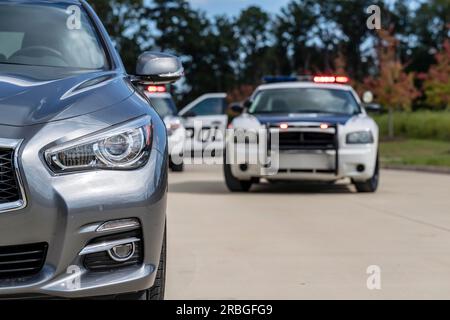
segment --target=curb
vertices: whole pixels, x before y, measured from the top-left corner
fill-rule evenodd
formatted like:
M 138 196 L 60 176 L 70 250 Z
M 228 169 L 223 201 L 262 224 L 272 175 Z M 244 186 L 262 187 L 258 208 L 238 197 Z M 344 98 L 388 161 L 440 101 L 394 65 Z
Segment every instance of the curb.
M 450 174 L 450 168 L 445 167 L 427 166 L 422 166 L 404 165 L 400 165 L 382 164 L 382 168 L 385 169 L 391 170 L 410 171 L 429 173 L 442 174 Z

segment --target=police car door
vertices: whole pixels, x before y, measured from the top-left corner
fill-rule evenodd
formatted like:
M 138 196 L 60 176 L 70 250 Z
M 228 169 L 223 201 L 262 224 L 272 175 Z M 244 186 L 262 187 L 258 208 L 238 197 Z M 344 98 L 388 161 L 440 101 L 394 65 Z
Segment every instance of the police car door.
M 224 147 L 224 137 L 228 119 L 226 112 L 227 103 L 226 102 L 226 93 L 216 93 L 212 94 L 205 94 L 194 101 L 179 112 L 179 114 L 184 120 L 184 124 L 187 133 L 186 146 L 185 150 L 186 154 L 193 153 L 197 156 L 207 150 L 210 155 L 214 155 L 218 151 L 222 151 Z M 215 150 L 215 152 L 210 151 Z

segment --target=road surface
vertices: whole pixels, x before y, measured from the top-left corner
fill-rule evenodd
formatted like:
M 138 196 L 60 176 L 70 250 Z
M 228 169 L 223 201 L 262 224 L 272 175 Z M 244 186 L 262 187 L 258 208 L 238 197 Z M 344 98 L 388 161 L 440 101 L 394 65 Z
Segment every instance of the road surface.
M 350 185 L 260 185 L 247 194 L 233 194 L 226 191 L 220 167 L 196 167 L 187 167 L 187 172 L 170 175 L 168 217 L 169 237 L 167 299 L 394 299 L 450 299 L 450 175 L 444 175 L 394 171 L 383 171 L 380 191 L 376 194 L 357 194 Z M 377 266 L 382 271 L 371 276 L 374 285 L 380 280 L 381 290 L 368 290 L 367 283 L 369 266 Z

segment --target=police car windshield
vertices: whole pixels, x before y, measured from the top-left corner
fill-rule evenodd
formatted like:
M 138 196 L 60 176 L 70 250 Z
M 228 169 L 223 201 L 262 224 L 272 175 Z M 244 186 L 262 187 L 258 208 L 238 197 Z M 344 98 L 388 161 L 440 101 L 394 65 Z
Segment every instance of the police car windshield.
M 351 115 L 361 113 L 360 107 L 350 91 L 335 89 L 313 88 L 284 88 L 282 89 L 272 89 L 264 90 L 258 93 L 248 112 L 252 114 L 280 114 L 303 113 L 319 113 L 345 115 Z
M 103 69 L 107 67 L 107 59 L 96 30 L 82 6 L 64 2 L 13 2 L 0 2 L 0 71 L 3 65 L 11 65 L 19 67 L 24 66 L 33 66 L 78 69 Z

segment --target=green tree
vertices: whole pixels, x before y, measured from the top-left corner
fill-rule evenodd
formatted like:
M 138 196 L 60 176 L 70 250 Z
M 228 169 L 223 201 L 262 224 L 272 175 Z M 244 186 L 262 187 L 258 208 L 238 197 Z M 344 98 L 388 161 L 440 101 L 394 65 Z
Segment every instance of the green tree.
M 432 65 L 429 71 L 425 76 L 424 86 L 427 103 L 436 108 L 450 109 L 450 42 L 447 38 L 444 43 L 442 51 L 436 54 L 435 59 L 438 62 L 434 65 Z
M 270 45 L 271 36 L 270 32 L 271 22 L 270 16 L 260 8 L 255 6 L 251 6 L 241 12 L 236 22 L 237 34 L 240 42 L 239 51 L 239 62 L 238 69 L 239 83 L 243 84 L 248 83 L 257 83 L 266 74 L 270 73 L 275 69 L 274 60 L 269 55 L 271 54 Z
M 141 19 L 145 9 L 144 0 L 94 0 L 91 4 L 100 18 L 112 39 L 123 60 L 125 66 L 129 73 L 133 73 L 134 71 L 137 58 L 141 50 L 138 40 L 138 33 L 142 32 L 141 23 Z
M 408 70 L 413 70 L 419 72 L 427 72 L 431 65 L 436 62 L 434 58 L 436 52 L 442 49 L 441 47 L 445 40 L 449 38 L 450 32 L 446 25 L 450 23 L 450 0 L 429 0 L 427 1 L 423 1 L 418 9 L 414 12 L 415 18 L 411 21 L 410 28 L 411 36 L 416 39 L 414 44 L 411 48 L 411 63 Z
M 298 1 L 292 1 L 285 7 L 281 9 L 281 13 L 276 16 L 274 24 L 275 44 L 275 54 L 279 60 L 277 70 L 285 74 L 296 72 L 300 74 L 308 73 L 312 70 L 311 61 L 315 55 L 313 45 L 309 43 L 310 39 L 309 31 L 317 24 L 317 12 L 318 4 L 312 0 L 302 0 Z

